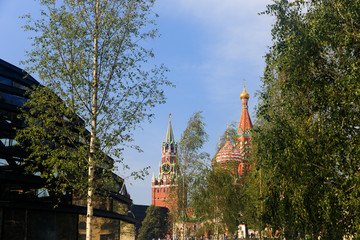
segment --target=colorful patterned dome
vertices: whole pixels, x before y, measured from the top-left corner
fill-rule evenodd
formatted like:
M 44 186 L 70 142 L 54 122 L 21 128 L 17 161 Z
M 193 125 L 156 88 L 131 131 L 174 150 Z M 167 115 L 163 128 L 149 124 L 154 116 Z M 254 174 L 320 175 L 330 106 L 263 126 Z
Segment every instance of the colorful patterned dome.
M 232 143 L 230 141 L 229 137 L 227 137 L 227 140 L 225 144 L 219 151 L 216 155 L 216 162 L 219 163 L 237 162 L 241 162 L 242 158 L 241 159 L 241 154 L 237 149 L 233 147 Z

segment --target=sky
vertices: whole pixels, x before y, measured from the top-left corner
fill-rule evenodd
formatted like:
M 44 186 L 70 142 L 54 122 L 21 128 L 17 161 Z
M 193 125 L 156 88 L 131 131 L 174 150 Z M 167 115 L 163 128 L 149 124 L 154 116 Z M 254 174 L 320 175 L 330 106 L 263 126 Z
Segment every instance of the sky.
M 265 65 L 264 57 L 271 45 L 271 25 L 275 22 L 272 17 L 258 14 L 266 9 L 266 4 L 271 4 L 272 0 L 157 0 L 153 11 L 159 14 L 157 25 L 161 36 L 155 40 L 145 43 L 153 48 L 156 56 L 156 63 L 162 63 L 171 70 L 166 77 L 175 84 L 176 88 L 165 88 L 167 102 L 154 108 L 153 112 L 155 116 L 150 123 L 143 122 L 142 127 L 134 131 L 135 144 L 141 147 L 143 152 L 139 153 L 131 149 L 125 149 L 124 155 L 126 164 L 130 165 L 130 170 L 124 170 L 120 167 L 117 173 L 125 179 L 126 185 L 134 204 L 151 205 L 151 178 L 154 171 L 157 176 L 161 159 L 161 144 L 165 139 L 168 122 L 169 113 L 173 114 L 171 118 L 175 139 L 179 140 L 188 120 L 194 112 L 202 110 L 209 140 L 205 145 L 203 151 L 208 152 L 211 157 L 215 154 L 218 143 L 218 138 L 226 129 L 226 124 L 240 120 L 241 106 L 240 95 L 246 82 L 246 91 L 250 94 L 249 105 L 250 115 L 254 123 L 257 100 L 255 93 L 261 90 L 261 79 Z M 31 0 L 0 0 L 0 58 L 19 67 L 24 67 L 18 63 L 25 58 L 24 53 L 31 48 L 31 42 L 28 38 L 28 34 L 21 28 L 26 22 L 18 17 L 28 13 L 39 14 L 39 3 Z M 148 177 L 143 180 L 135 180 L 130 177 L 130 172 L 150 166 Z

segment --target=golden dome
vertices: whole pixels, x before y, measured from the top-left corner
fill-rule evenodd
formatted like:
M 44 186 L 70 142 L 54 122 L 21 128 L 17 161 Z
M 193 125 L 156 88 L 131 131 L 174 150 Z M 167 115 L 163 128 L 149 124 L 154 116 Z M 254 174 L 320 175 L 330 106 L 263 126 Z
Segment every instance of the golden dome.
M 244 85 L 244 89 L 240 96 L 240 99 L 249 99 L 249 94 L 246 92 L 245 87 Z

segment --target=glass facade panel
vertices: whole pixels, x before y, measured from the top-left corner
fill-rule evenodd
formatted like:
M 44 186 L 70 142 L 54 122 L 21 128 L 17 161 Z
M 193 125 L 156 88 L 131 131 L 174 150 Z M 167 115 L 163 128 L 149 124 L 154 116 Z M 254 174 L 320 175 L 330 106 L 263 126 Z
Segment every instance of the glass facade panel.
M 9 165 L 6 159 L 0 158 L 0 167 L 3 166 L 8 166 Z
M 17 117 L 16 113 L 3 110 L 0 110 L 0 123 L 2 123 L 6 124 L 6 123 L 10 124 L 14 124 L 18 126 L 22 126 L 24 125 L 23 122 L 19 119 Z
M 29 90 L 31 89 L 27 87 L 14 81 L 13 84 L 14 87 L 24 90 Z
M 23 85 L 17 82 L 12 80 L 5 77 L 0 76 L 0 84 L 2 84 L 15 87 L 16 88 L 24 90 L 30 90 L 30 88 Z
M 0 102 L 4 102 L 5 103 L 14 105 L 19 106 L 23 106 L 23 105 L 26 101 L 26 99 L 22 97 L 17 96 L 10 94 L 2 92 L 0 92 Z
M 0 76 L 0 84 L 9 85 L 7 86 L 12 86 L 12 80 L 8 79 L 4 77 Z
M 10 147 L 15 145 L 17 143 L 16 140 L 7 138 L 0 138 L 0 146 Z

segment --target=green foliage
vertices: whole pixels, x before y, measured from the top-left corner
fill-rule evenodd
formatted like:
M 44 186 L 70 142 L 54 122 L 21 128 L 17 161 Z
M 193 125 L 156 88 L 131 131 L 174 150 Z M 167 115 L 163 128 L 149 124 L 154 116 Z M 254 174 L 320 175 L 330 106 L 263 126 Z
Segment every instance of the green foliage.
M 166 235 L 168 231 L 169 226 L 168 219 L 168 214 L 165 208 L 155 207 L 157 206 L 151 205 L 147 208 L 146 212 L 146 216 L 142 223 L 142 227 L 140 228 L 139 233 L 138 239 L 140 240 L 159 239 L 157 238 L 163 239 Z
M 223 146 L 226 142 L 228 134 L 230 139 L 230 140 L 233 145 L 236 143 L 237 137 L 238 126 L 238 122 L 234 121 L 233 121 L 224 132 L 220 137 L 220 146 Z M 217 145 L 217 150 L 219 150 L 219 145 Z
M 40 79 L 65 102 L 67 106 L 85 122 L 85 126 L 89 126 L 94 113 L 99 120 L 97 124 L 97 136 L 103 140 L 99 142 L 101 149 L 118 157 L 120 156 L 117 146 L 124 141 L 133 141 L 129 132 L 143 120 L 151 118 L 152 114 L 148 112 L 149 108 L 165 101 L 161 86 L 170 84 L 163 75 L 166 70 L 163 66 L 152 68 L 146 63 L 153 58 L 154 54 L 151 49 L 146 49 L 139 44 L 143 40 L 156 37 L 157 30 L 150 27 L 155 22 L 150 15 L 153 1 L 149 0 L 137 1 L 132 0 L 122 1 L 101 1 L 99 8 L 100 17 L 97 28 L 94 29 L 95 14 L 94 1 L 64 1 L 63 5 L 55 1 L 42 1 L 47 10 L 42 12 L 43 19 L 34 21 L 29 17 L 29 25 L 24 26 L 26 30 L 33 31 L 40 34 L 34 38 L 34 49 L 27 53 L 29 59 L 25 62 L 31 66 L 30 71 L 39 73 Z M 96 53 L 94 47 L 95 29 L 98 35 L 98 48 Z M 93 97 L 93 89 L 97 90 L 98 104 L 94 106 Z M 98 68 L 95 76 L 98 81 L 95 87 L 93 80 L 94 67 Z M 94 66 L 94 54 L 98 55 L 98 63 Z M 96 106 L 96 113 L 91 110 Z
M 207 231 L 211 231 L 214 235 L 223 232 L 235 232 L 240 221 L 240 213 L 243 207 L 242 203 L 243 189 L 235 184 L 233 176 L 229 169 L 215 168 L 214 171 L 210 165 L 209 154 L 200 151 L 207 138 L 207 135 L 204 128 L 205 126 L 201 112 L 196 112 L 190 119 L 187 127 L 182 135 L 178 150 L 178 164 L 177 187 L 174 187 L 172 192 L 176 192 L 178 199 L 178 210 L 175 214 L 175 218 L 179 221 L 189 221 L 188 217 L 185 213 L 187 209 L 191 209 L 194 218 L 205 227 Z M 231 136 L 235 138 L 236 134 L 235 123 L 232 123 Z M 204 232 L 203 228 L 198 230 Z M 228 167 L 233 169 L 233 165 Z M 200 235 L 200 232 L 195 233 Z
M 177 161 L 179 165 L 179 177 L 182 179 L 184 173 L 185 179 L 185 183 L 190 186 L 192 185 L 192 181 L 200 172 L 203 168 L 209 161 L 209 154 L 205 152 L 201 152 L 203 146 L 208 139 L 208 136 L 205 130 L 205 124 L 203 120 L 202 112 L 200 111 L 194 113 L 189 120 L 187 126 L 182 135 L 178 146 Z M 191 192 L 188 193 L 191 194 Z
M 24 169 L 28 172 L 39 174 L 43 178 L 47 180 L 46 187 L 52 196 L 57 195 L 61 195 L 66 191 L 75 191 L 77 197 L 84 197 L 88 185 L 87 172 L 89 165 L 88 159 L 89 151 L 89 131 L 86 130 L 83 120 L 74 114 L 71 109 L 67 107 L 63 101 L 47 88 L 40 86 L 28 92 L 30 96 L 29 100 L 25 103 L 22 109 L 23 111 L 20 116 L 24 121 L 27 127 L 17 132 L 16 140 L 27 150 L 29 154 L 27 160 L 24 165 Z M 114 161 L 106 155 L 98 148 L 96 148 L 95 156 L 95 165 L 102 166 L 102 170 L 96 172 L 97 181 L 93 183 L 95 189 L 112 190 L 117 181 L 123 181 L 119 178 L 114 178 L 114 175 L 110 171 L 113 167 Z
M 155 15 L 152 10 L 154 0 L 126 0 L 122 1 L 112 0 L 105 1 L 95 0 L 40 0 L 41 5 L 46 9 L 41 12 L 42 19 L 35 20 L 29 15 L 25 16 L 29 23 L 23 28 L 34 33 L 32 50 L 27 52 L 28 60 L 24 62 L 29 66 L 28 73 L 37 72 L 46 88 L 62 100 L 52 101 L 49 113 L 43 109 L 44 99 L 39 98 L 41 92 L 32 94 L 29 105 L 37 111 L 34 117 L 25 110 L 23 117 L 28 124 L 39 121 L 37 127 L 25 129 L 20 138 L 22 142 L 38 141 L 38 146 L 31 145 L 31 159 L 27 162 L 39 164 L 37 168 L 29 167 L 30 170 L 39 170 L 42 178 L 60 183 L 60 187 L 53 188 L 52 191 L 62 192 L 66 188 L 78 189 L 84 181 L 83 173 L 87 171 L 87 188 L 87 239 L 91 239 L 93 196 L 98 181 L 105 179 L 97 173 L 105 172 L 110 174 L 115 165 L 113 161 L 121 161 L 123 147 L 133 141 L 131 131 L 138 127 L 143 120 L 150 120 L 152 116 L 150 109 L 157 105 L 166 102 L 162 87 L 172 84 L 163 76 L 167 70 L 162 66 L 153 68 L 149 62 L 154 57 L 154 53 L 140 44 L 145 40 L 157 37 L 157 30 L 153 28 Z M 148 172 L 146 168 L 139 173 L 131 173 L 136 177 L 141 177 Z M 70 117 L 68 123 L 63 124 L 55 117 L 62 119 Z M 38 126 L 39 125 L 46 129 L 57 131 L 44 133 Z M 81 119 L 80 123 L 69 123 L 76 119 L 75 115 Z M 105 180 L 105 185 L 110 186 L 111 182 Z M 84 137 L 86 129 L 90 132 Z M 62 162 L 66 163 L 59 167 Z
M 199 221 L 203 223 L 212 222 L 207 229 L 212 231 L 213 233 L 226 232 L 234 233 L 237 229 L 237 227 L 240 222 L 240 214 L 243 208 L 243 189 L 238 185 L 234 183 L 234 179 L 231 173 L 226 169 L 218 167 L 212 169 L 204 169 L 201 179 L 198 179 L 191 200 L 191 206 L 195 209 L 195 214 Z
M 260 229 L 267 225 L 280 231 L 288 239 L 310 235 L 314 238 L 331 239 L 340 239 L 349 235 L 355 236 L 359 229 L 359 188 L 359 136 L 360 73 L 359 69 L 360 37 L 359 1 L 292 1 L 280 0 L 269 6 L 266 12 L 276 17 L 272 32 L 274 44 L 266 57 L 266 66 L 257 114 L 258 119 L 253 130 L 252 177 L 249 182 L 257 218 L 257 225 Z
M 140 43 L 145 40 L 157 37 L 157 30 L 152 28 L 154 18 L 152 10 L 154 0 L 98 1 L 84 0 L 74 1 L 67 0 L 63 1 L 42 1 L 42 19 L 35 20 L 29 15 L 23 17 L 29 21 L 24 29 L 34 33 L 32 50 L 27 52 L 28 60 L 23 63 L 29 65 L 28 72 L 37 72 L 48 92 L 57 96 L 55 102 L 42 96 L 44 89 L 39 88 L 31 94 L 28 105 L 30 112 L 25 111 L 23 116 L 29 127 L 19 134 L 20 142 L 43 142 L 37 146 L 32 144 L 31 162 L 35 159 L 40 166 L 41 176 L 51 180 L 61 172 L 66 172 L 66 178 L 70 178 L 68 173 L 74 176 L 74 180 L 64 179 L 60 181 L 69 185 L 77 182 L 76 177 L 81 175 L 78 181 L 82 183 L 83 174 L 89 166 L 99 166 L 110 170 L 115 166 L 106 155 L 113 157 L 117 161 L 122 162 L 122 151 L 125 146 L 139 147 L 131 144 L 133 141 L 131 132 L 144 120 L 150 120 L 153 115 L 149 110 L 156 105 L 166 102 L 162 86 L 172 85 L 164 76 L 167 70 L 163 66 L 151 68 L 149 61 L 155 56 L 152 50 L 144 48 Z M 146 172 L 145 168 L 142 172 L 131 174 L 141 178 Z M 56 146 L 49 151 L 50 142 L 56 141 Z M 76 151 L 69 151 L 70 147 Z M 31 112 L 36 111 L 36 116 Z
M 183 223 L 187 221 L 194 221 L 194 217 L 192 214 L 191 206 L 188 205 L 189 201 L 195 191 L 194 185 L 196 185 L 197 179 L 201 178 L 202 170 L 210 163 L 209 158 L 209 154 L 201 151 L 204 144 L 207 140 L 208 136 L 205 130 L 205 125 L 201 111 L 194 113 L 189 120 L 186 128 L 181 136 L 181 139 L 178 145 L 177 158 L 177 163 L 175 167 L 176 174 L 174 180 L 174 185 L 170 188 L 169 197 L 170 204 L 172 205 L 171 212 L 173 221 L 178 223 L 182 222 Z M 189 232 L 185 233 L 184 232 L 180 234 L 183 238 L 190 233 Z M 173 199 L 177 200 L 175 205 Z
M 195 179 L 197 179 L 203 168 L 209 161 L 209 154 L 201 151 L 204 144 L 207 140 L 208 136 L 205 130 L 205 125 L 201 111 L 194 113 L 189 120 L 188 124 L 181 137 L 181 139 L 178 145 L 177 162 L 177 172 L 176 179 L 177 187 L 173 189 L 172 194 L 176 194 L 178 209 L 174 214 L 175 219 L 180 220 L 186 220 L 187 218 L 186 209 L 188 205 L 188 201 L 191 197 L 193 192 L 192 189 Z
M 84 188 L 87 184 L 86 172 L 88 165 L 87 157 L 88 153 L 88 145 L 83 143 L 88 141 L 88 134 L 80 118 L 75 115 L 54 93 L 43 87 L 39 87 L 35 90 L 30 92 L 30 100 L 25 103 L 22 117 L 27 127 L 17 133 L 16 139 L 29 153 L 28 160 L 24 166 L 26 171 L 35 173 L 39 173 L 41 177 L 47 179 L 47 187 L 50 192 L 55 194 L 59 193 L 72 189 L 77 191 L 82 196 Z

